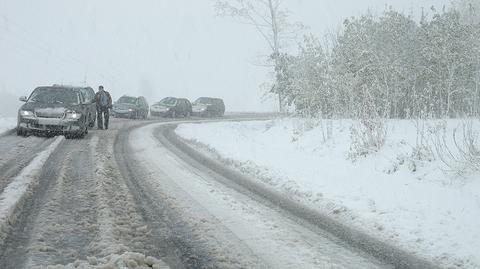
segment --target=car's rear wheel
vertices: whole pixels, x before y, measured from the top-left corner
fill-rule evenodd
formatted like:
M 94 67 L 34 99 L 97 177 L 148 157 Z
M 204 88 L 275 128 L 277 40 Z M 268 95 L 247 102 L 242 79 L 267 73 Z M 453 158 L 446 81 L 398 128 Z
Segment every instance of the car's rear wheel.
M 89 127 L 92 128 L 95 126 L 96 119 L 96 115 L 92 117 L 92 115 L 90 115 L 89 120 Z

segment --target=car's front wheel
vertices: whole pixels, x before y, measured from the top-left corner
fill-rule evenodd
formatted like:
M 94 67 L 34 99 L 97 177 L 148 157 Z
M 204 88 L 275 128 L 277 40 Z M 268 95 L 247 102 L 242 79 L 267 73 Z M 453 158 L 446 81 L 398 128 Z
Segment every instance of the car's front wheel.
M 17 128 L 16 131 L 17 136 L 26 136 L 26 134 L 27 134 L 25 130 L 21 128 Z

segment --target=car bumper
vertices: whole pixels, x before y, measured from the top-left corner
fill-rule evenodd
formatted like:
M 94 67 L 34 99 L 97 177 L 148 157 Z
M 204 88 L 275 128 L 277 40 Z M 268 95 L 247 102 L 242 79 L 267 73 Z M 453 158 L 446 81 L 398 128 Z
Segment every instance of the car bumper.
M 120 110 L 113 110 L 113 114 L 115 117 L 122 118 L 130 118 L 136 115 L 136 111 Z
M 167 117 L 171 115 L 171 111 L 150 111 L 151 116 L 163 117 Z
M 200 116 L 201 117 L 206 115 L 206 113 L 204 112 L 199 112 L 193 111 L 192 114 L 192 116 Z
M 28 119 L 22 118 L 24 119 L 20 119 L 17 125 L 17 128 L 27 131 L 37 132 L 62 133 L 71 133 L 78 132 L 82 130 L 79 120 L 52 119 Z

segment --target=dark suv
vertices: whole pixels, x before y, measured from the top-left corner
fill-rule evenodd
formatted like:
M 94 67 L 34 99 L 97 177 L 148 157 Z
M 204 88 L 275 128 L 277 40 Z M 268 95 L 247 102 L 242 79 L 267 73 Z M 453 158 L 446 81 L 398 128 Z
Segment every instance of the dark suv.
M 112 111 L 114 116 L 120 118 L 143 119 L 147 119 L 149 111 L 149 107 L 147 102 L 145 98 L 141 96 L 137 97 L 125 96 L 125 95 L 121 97 L 114 103 Z
M 167 97 L 152 105 L 150 112 L 152 116 L 157 116 L 170 117 L 175 118 L 179 116 L 189 117 L 192 112 L 192 106 L 189 100 L 184 98 Z
M 225 112 L 225 106 L 223 100 L 218 98 L 204 97 L 199 97 L 193 104 L 193 115 L 198 116 L 206 117 L 223 116 Z
M 89 122 L 88 115 L 88 109 L 89 105 L 84 98 L 81 88 L 66 86 L 47 86 L 45 87 L 39 87 L 34 90 L 28 99 L 24 96 L 19 99 L 26 103 L 21 106 L 18 112 L 17 129 L 17 135 L 25 136 L 29 133 L 43 133 L 49 135 L 63 134 L 68 138 L 72 138 L 76 137 L 83 138 L 88 132 L 88 126 Z

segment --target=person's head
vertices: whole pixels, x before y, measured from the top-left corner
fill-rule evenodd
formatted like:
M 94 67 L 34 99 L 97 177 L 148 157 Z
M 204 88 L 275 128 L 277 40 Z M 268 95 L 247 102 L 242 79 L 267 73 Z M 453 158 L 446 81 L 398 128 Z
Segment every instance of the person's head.
M 101 84 L 98 89 L 100 90 L 98 91 L 104 91 L 104 88 Z

